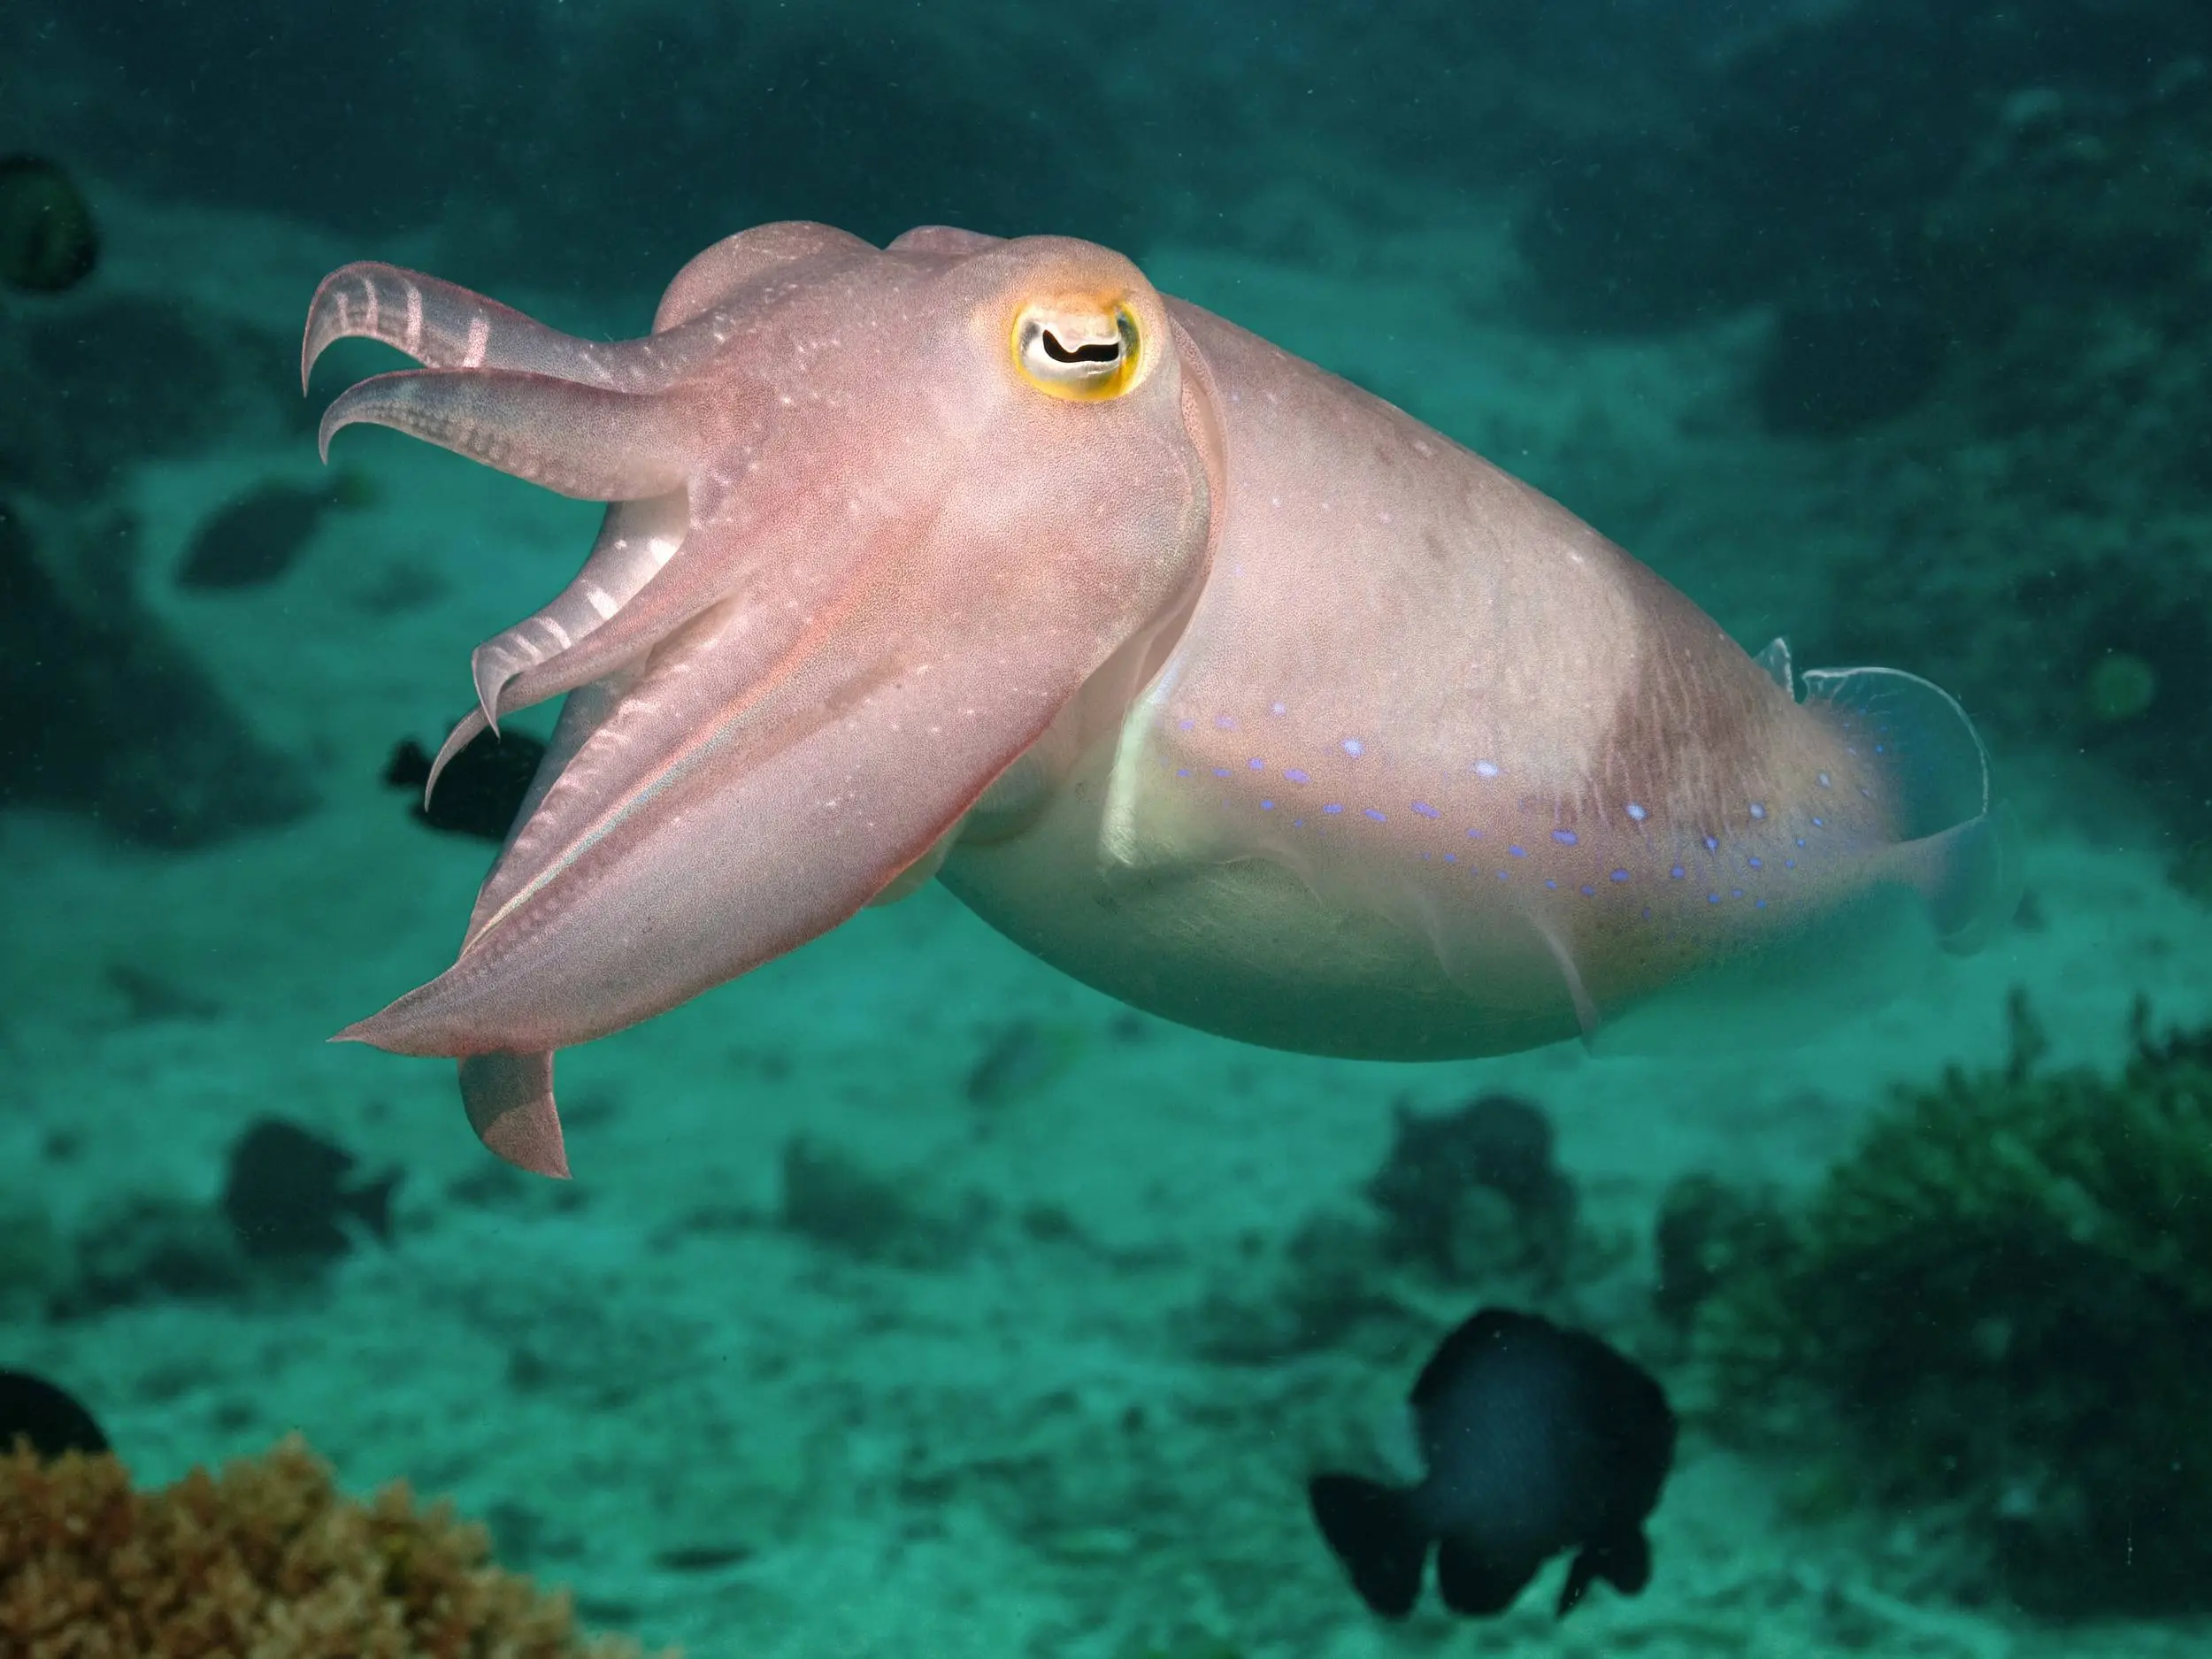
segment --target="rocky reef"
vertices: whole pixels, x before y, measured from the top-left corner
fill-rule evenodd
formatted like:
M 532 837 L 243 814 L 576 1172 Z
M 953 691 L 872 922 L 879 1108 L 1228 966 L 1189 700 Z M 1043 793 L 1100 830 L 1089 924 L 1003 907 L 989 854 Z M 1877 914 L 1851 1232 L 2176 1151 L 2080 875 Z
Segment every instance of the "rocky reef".
M 1714 1389 L 1716 1422 L 1742 1429 L 1814 1468 L 1832 1498 L 1885 1503 L 1951 1545 L 1953 1589 L 1993 1594 L 2047 1615 L 2212 1608 L 2200 1547 L 2212 1530 L 2212 1418 L 2203 1410 L 2203 1379 L 2212 1372 L 2212 1028 L 2157 1036 L 2139 1008 L 2131 1058 L 2117 1076 L 2043 1067 L 2041 1034 L 2024 1002 L 2016 1000 L 2009 1064 L 1904 1091 L 1870 1125 L 1859 1145 L 1801 1205 L 1777 1207 L 1695 1314 L 1695 1350 Z

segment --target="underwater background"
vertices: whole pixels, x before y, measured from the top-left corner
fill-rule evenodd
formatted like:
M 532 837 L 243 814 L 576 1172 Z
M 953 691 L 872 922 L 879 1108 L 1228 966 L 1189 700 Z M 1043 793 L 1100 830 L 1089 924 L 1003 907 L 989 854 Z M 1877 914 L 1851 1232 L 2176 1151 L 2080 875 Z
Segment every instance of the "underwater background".
M 2028 0 L 2003 9 L 1887 0 L 997 4 L 19 0 L 0 10 L 0 1366 L 53 1379 L 86 1403 L 142 1489 L 304 1437 L 351 1494 L 403 1479 L 486 1524 L 500 1565 L 572 1594 L 582 1624 L 695 1655 L 1252 1659 L 1418 1653 L 2178 1656 L 2212 1642 L 2212 12 L 2189 0 Z M 411 812 L 403 743 L 434 745 L 470 702 L 469 650 L 572 575 L 599 512 L 399 438 L 353 434 L 322 469 L 314 420 L 372 349 L 297 394 L 298 329 L 318 280 L 357 257 L 434 271 L 580 335 L 635 335 L 682 261 L 735 229 L 793 217 L 885 241 L 916 223 L 1087 236 L 1129 254 L 1153 280 L 1382 396 L 1555 496 L 1680 587 L 1749 649 L 1786 634 L 1801 664 L 1890 663 L 1943 684 L 1976 718 L 2024 834 L 2026 895 L 2009 930 L 1878 1005 L 1845 996 L 1806 1040 L 1760 1045 L 1719 1029 L 1665 1056 L 1592 1057 L 1572 1044 L 1474 1064 L 1376 1065 L 1264 1052 L 1139 1015 L 1027 957 L 935 886 L 563 1064 L 572 1184 L 506 1169 L 467 1132 L 449 1071 L 324 1040 L 444 964 L 493 842 Z M 1394 1411 L 1440 1336 L 1485 1303 L 1532 1310 L 1603 1337 L 1661 1379 L 1683 1422 L 1646 1592 L 1551 1612 L 1561 1563 L 1500 1619 L 1377 1621 L 1350 1592 L 1308 1517 L 1303 1483 L 1322 1465 L 1386 1466 Z M 0 1648 L 35 1627 L 21 1493 L 0 1508 Z

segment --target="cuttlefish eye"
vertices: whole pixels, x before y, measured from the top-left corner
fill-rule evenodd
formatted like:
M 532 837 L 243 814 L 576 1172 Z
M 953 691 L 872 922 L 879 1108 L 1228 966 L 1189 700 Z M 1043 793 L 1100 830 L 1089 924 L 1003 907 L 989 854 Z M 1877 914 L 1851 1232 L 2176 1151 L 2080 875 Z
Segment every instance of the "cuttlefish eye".
M 1134 386 L 1142 367 L 1138 321 L 1125 304 L 1060 302 L 1028 305 L 1016 317 L 1011 343 L 1018 368 L 1033 385 L 1051 396 L 1074 401 L 1097 401 L 1118 396 Z

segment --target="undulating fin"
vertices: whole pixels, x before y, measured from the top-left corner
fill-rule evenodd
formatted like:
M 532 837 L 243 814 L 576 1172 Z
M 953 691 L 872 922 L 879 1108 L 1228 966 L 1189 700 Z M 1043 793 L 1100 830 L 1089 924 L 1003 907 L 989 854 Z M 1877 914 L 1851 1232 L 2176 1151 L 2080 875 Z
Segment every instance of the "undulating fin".
M 1375 1614 L 1395 1619 L 1409 1617 L 1417 1599 L 1431 1541 L 1405 1493 L 1357 1476 L 1326 1472 L 1311 1478 L 1308 1489 L 1310 1510 L 1329 1548 L 1343 1564 L 1356 1592 Z
M 1834 721 L 1855 752 L 1870 758 L 1892 788 L 1900 841 L 1924 839 L 1978 817 L 1990 810 L 1990 785 L 1985 751 L 1965 711 L 1948 693 L 1916 675 L 1884 667 L 1806 670 L 1804 705 Z
M 1972 724 L 1955 698 L 1924 679 L 1898 670 L 1868 668 L 1807 671 L 1805 704 L 1839 725 L 1854 752 L 1869 760 L 1886 787 L 1901 846 L 1899 856 L 1925 898 L 1940 941 L 1953 952 L 1976 949 L 2002 927 L 2016 910 L 2022 883 L 2016 823 L 2008 810 L 1993 807 L 1986 753 Z
M 936 877 L 960 833 L 959 825 L 956 825 L 938 839 L 926 853 L 892 878 L 868 902 L 871 908 L 879 908 L 896 903 L 918 892 Z
M 1777 636 L 1754 657 L 1754 661 L 1794 701 L 1796 687 L 1791 650 L 1785 637 Z
M 612 502 L 661 495 L 685 487 L 700 435 L 677 399 L 586 386 L 536 373 L 481 369 L 426 369 L 393 372 L 358 382 L 333 401 L 322 416 L 318 442 L 326 461 L 331 437 L 350 424 L 378 424 L 409 434 L 572 498 Z
M 1599 1010 L 1590 993 L 1567 940 L 1546 913 L 1532 910 L 1528 916 L 1529 924 L 1539 935 L 1560 972 L 1586 1045 L 1594 1040 L 1601 1023 Z
M 503 1160 L 525 1171 L 554 1179 L 571 1178 L 553 1091 L 553 1053 L 495 1051 L 464 1057 L 459 1063 L 459 1081 L 468 1119 L 485 1146 Z

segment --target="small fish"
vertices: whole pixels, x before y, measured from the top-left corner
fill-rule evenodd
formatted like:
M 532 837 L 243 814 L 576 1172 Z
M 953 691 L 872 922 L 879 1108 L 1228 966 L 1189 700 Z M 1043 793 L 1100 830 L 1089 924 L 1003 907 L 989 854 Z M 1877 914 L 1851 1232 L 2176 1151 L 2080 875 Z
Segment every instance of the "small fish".
M 91 1415 L 78 1401 L 56 1386 L 29 1373 L 0 1369 L 0 1455 L 5 1455 L 19 1438 L 27 1441 L 33 1453 L 42 1460 L 53 1460 L 72 1450 L 95 1455 L 109 1450 L 109 1441 Z
M 67 174 L 54 162 L 27 154 L 0 157 L 0 281 L 23 291 L 51 293 L 71 288 L 90 273 L 98 257 L 98 237 L 88 203 Z
M 1410 1414 L 1426 1474 L 1417 1486 L 1399 1489 L 1349 1474 L 1321 1473 L 1309 1482 L 1310 1508 L 1325 1538 L 1371 1609 L 1388 1618 L 1406 1617 L 1417 1602 L 1431 1545 L 1438 1545 L 1437 1586 L 1445 1607 L 1464 1616 L 1494 1616 L 1509 1609 L 1548 1557 L 1572 1548 L 1576 1553 L 1556 1608 L 1563 1617 L 1601 1578 L 1627 1595 L 1640 1593 L 1650 1578 L 1651 1555 L 1643 1528 L 1671 1466 L 1677 1421 L 1658 1384 L 1640 1368 L 1598 1339 L 1528 1314 L 1486 1308 L 1450 1334 L 1425 1367 L 1410 1392 Z
M 249 1127 L 232 1148 L 221 1208 L 246 1256 L 260 1260 L 335 1258 L 349 1252 L 353 1244 L 340 1218 L 351 1217 L 382 1242 L 390 1242 L 389 1202 L 401 1176 L 396 1171 L 359 1186 L 348 1181 L 357 1159 L 334 1143 L 280 1118 L 261 1118 Z
M 198 527 L 177 571 L 177 583 L 187 589 L 221 590 L 257 587 L 275 580 L 292 566 L 312 538 L 325 515 L 341 504 L 337 493 L 327 486 L 307 488 L 287 482 L 269 481 L 227 503 Z
M 481 732 L 455 757 L 440 776 L 436 790 L 426 804 L 420 794 L 430 775 L 431 757 L 418 741 L 407 739 L 395 747 L 382 778 L 388 786 L 415 789 L 414 816 L 434 828 L 503 843 L 522 807 L 546 749 L 544 743 L 526 733 L 510 729 L 498 737 Z

